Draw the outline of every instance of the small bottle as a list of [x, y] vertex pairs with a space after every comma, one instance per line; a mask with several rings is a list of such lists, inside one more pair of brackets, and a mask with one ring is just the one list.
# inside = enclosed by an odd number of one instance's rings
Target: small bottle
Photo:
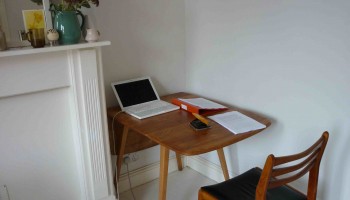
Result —
[[6, 40], [5, 34], [2, 30], [1, 25], [0, 27], [0, 51], [3, 51], [7, 49]]

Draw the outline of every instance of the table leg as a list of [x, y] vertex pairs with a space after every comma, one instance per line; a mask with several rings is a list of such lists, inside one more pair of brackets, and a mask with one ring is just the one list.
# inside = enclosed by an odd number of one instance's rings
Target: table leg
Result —
[[229, 175], [227, 166], [224, 153], [223, 148], [219, 149], [217, 151], [221, 166], [225, 180], [228, 180], [229, 179]]
[[177, 164], [178, 166], [178, 170], [181, 171], [183, 170], [183, 166], [181, 156], [180, 154], [176, 153]]
[[159, 195], [158, 199], [161, 200], [166, 200], [167, 181], [168, 171], [169, 153], [169, 149], [161, 145], [160, 146], [160, 168], [159, 187]]
[[119, 148], [119, 152], [117, 156], [117, 166], [116, 164], [117, 170], [116, 179], [114, 180], [119, 180], [120, 175], [121, 171], [121, 167], [123, 159], [123, 158], [125, 147], [126, 142], [129, 130], [129, 128], [125, 126], [124, 125], [123, 130], [121, 141], [121, 144]]

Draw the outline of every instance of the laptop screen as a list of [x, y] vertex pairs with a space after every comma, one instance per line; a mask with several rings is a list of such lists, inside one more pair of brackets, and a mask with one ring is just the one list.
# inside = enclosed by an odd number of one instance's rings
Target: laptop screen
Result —
[[123, 83], [114, 85], [114, 87], [118, 95], [123, 107], [126, 107], [151, 101], [156, 100], [158, 100], [156, 93], [154, 91], [149, 79], [142, 79], [144, 80], [139, 80], [131, 82]]

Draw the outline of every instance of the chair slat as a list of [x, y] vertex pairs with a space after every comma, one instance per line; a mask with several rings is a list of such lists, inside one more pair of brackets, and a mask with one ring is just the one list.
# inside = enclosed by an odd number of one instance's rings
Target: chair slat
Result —
[[269, 184], [268, 188], [272, 188], [280, 186], [288, 183], [298, 179], [304, 175], [308, 172], [310, 171], [310, 169], [316, 164], [313, 162], [309, 164], [299, 172], [293, 175], [286, 178], [278, 179], [271, 179]]
[[275, 166], [276, 166], [300, 159], [307, 156], [308, 155], [316, 149], [320, 148], [322, 144], [322, 138], [320, 138], [316, 143], [306, 150], [298, 154], [296, 154], [288, 156], [276, 157]]
[[317, 157], [317, 155], [320, 151], [320, 148], [313, 152], [313, 153], [300, 163], [298, 164], [286, 167], [277, 168], [272, 170], [272, 177], [277, 177], [294, 171], [298, 170], [302, 168], [306, 165], [311, 162], [314, 162]]

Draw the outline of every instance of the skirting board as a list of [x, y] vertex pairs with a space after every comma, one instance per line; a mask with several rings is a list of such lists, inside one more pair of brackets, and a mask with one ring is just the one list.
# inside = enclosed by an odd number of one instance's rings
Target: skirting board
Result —
[[[160, 162], [158, 162], [130, 171], [130, 178], [132, 187], [135, 187], [146, 183], [156, 179], [159, 177]], [[128, 174], [122, 174], [119, 181], [118, 185], [119, 189], [119, 193], [121, 193], [130, 189], [129, 182], [127, 175]], [[174, 172], [174, 171], [178, 170], [177, 165], [176, 157], [174, 156], [173, 156], [169, 158], [168, 173]], [[183, 164], [184, 162], [183, 158], [182, 156]]]
[[[207, 177], [217, 182], [222, 182], [224, 179], [221, 167], [220, 166], [205, 159], [199, 156], [182, 156], [184, 166], [189, 167]], [[137, 169], [130, 172], [130, 176], [132, 187], [135, 187], [146, 183], [156, 179], [159, 177], [159, 173], [160, 163], [158, 162]], [[122, 174], [119, 181], [119, 194], [130, 189], [127, 174]], [[177, 170], [177, 164], [176, 157], [169, 157], [169, 163], [168, 174]], [[230, 178], [234, 175], [229, 171]]]
[[[217, 182], [221, 182], [224, 181], [224, 178], [221, 166], [207, 160], [199, 156], [187, 156], [185, 160], [185, 166], [187, 166], [198, 172], [204, 176]], [[233, 177], [233, 173], [230, 171], [228, 171], [230, 177]]]

